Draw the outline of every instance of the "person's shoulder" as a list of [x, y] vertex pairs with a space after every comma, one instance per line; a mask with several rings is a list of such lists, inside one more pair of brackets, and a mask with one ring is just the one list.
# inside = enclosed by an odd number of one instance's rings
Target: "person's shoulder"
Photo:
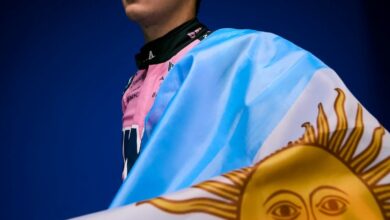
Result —
[[280, 51], [288, 50], [291, 51], [297, 51], [295, 50], [305, 51], [305, 50], [288, 40], [276, 34], [270, 32], [260, 31], [249, 29], [222, 28], [214, 31], [201, 43], [206, 47], [224, 45], [228, 44], [232, 46], [246, 47], [250, 46], [251, 48], [266, 49], [268, 50], [273, 49]]
[[300, 63], [305, 63], [315, 69], [326, 67], [326, 64], [311, 53], [288, 40], [278, 35], [273, 33], [248, 29], [243, 29], [223, 28], [215, 31], [208, 36], [188, 54], [192, 57], [196, 57], [197, 60], [205, 59], [209, 62], [220, 63], [220, 60], [227, 60], [232, 63], [235, 60], [246, 61], [241, 63], [259, 66], [260, 67], [266, 67], [271, 65], [278, 66], [285, 68], [296, 65]]

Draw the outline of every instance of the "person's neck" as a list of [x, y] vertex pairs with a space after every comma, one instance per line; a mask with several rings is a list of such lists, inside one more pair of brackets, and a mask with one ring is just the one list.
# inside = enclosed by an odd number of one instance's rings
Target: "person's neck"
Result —
[[172, 30], [184, 23], [190, 20], [195, 18], [195, 15], [182, 14], [181, 16], [171, 16], [171, 19], [166, 19], [159, 22], [157, 22], [151, 25], [142, 25], [141, 27], [144, 34], [144, 38], [146, 43], [150, 42], [163, 36]]

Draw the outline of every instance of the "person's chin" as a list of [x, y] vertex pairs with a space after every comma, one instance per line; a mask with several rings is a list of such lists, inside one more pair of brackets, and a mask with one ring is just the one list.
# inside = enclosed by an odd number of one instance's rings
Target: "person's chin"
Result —
[[125, 12], [128, 18], [135, 21], [138, 20], [141, 16], [142, 18], [142, 10], [140, 10], [140, 7], [134, 4], [129, 4], [131, 5], [126, 5], [125, 10]]
[[140, 10], [134, 10], [134, 8], [127, 8], [126, 10], [126, 14], [129, 19], [137, 23], [142, 24], [150, 20], [150, 16], [147, 15], [149, 14], [144, 11]]

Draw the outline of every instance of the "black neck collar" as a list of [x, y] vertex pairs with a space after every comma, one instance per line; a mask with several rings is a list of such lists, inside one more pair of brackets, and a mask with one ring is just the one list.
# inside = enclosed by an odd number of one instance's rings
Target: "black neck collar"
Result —
[[195, 18], [195, 19], [188, 21], [172, 30], [165, 35], [144, 45], [141, 49], [139, 53], [135, 56], [136, 62], [138, 69], [145, 69], [148, 65], [152, 64], [156, 64], [164, 62], [168, 60], [186, 46], [192, 42], [197, 39], [201, 39], [205, 36], [210, 32], [207, 27], [202, 24]]

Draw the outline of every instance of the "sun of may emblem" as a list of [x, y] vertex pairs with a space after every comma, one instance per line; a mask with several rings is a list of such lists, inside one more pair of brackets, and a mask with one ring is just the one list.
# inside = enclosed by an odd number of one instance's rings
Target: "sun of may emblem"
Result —
[[354, 128], [347, 133], [348, 123], [345, 111], [345, 93], [340, 89], [336, 89], [338, 94], [334, 104], [334, 108], [337, 119], [336, 127], [331, 132], [326, 114], [321, 103], [318, 106], [318, 111], [316, 127], [307, 122], [303, 124], [305, 131], [302, 137], [298, 140], [290, 143], [285, 147], [269, 156], [253, 166], [233, 171], [223, 175], [226, 181], [213, 180], [204, 182], [193, 187], [209, 192], [214, 195], [213, 198], [201, 197], [193, 197], [188, 199], [176, 200], [160, 197], [137, 204], [150, 204], [166, 212], [174, 214], [205, 213], [225, 219], [264, 219], [287, 220], [314, 219], [390, 219], [390, 184], [381, 184], [380, 182], [390, 171], [390, 156], [374, 164], [382, 147], [382, 141], [385, 131], [384, 127], [377, 127], [373, 132], [370, 144], [360, 152], [356, 152], [364, 131], [362, 107], [358, 104]]

